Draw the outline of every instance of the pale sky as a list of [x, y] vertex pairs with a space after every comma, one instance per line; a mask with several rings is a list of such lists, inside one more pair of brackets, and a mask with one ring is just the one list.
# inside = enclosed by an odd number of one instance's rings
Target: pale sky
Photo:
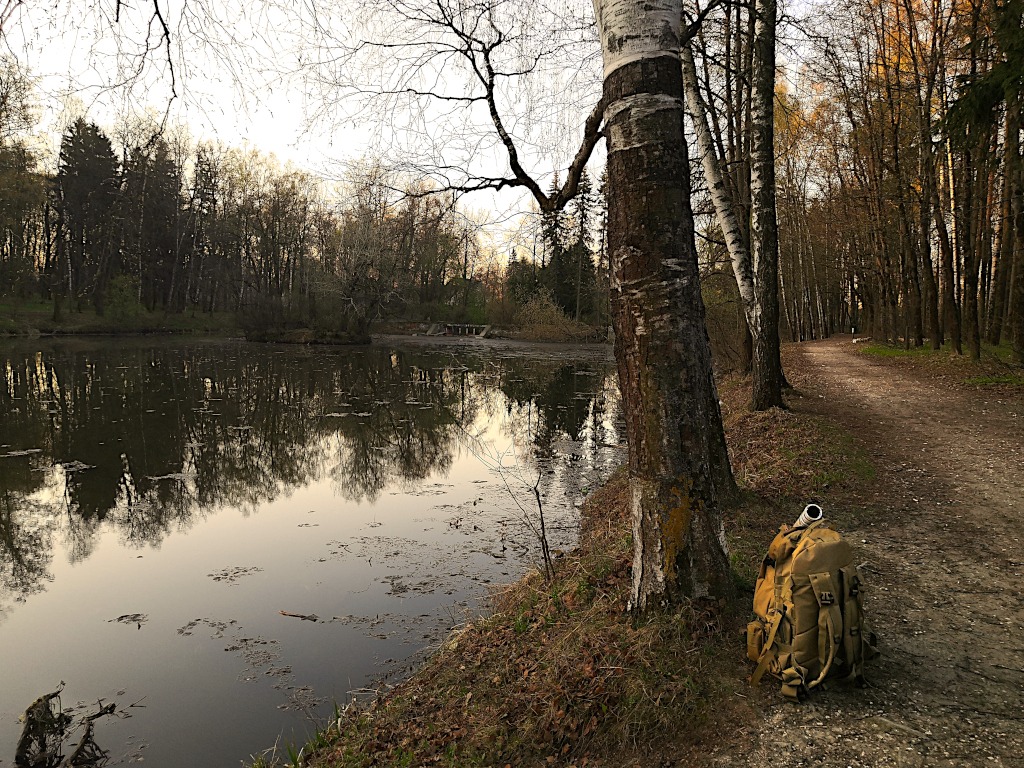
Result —
[[[277, 57], [277, 43], [258, 33], [256, 23], [273, 28], [272, 20], [247, 17], [235, 0], [215, 0], [202, 10], [204, 24], [196, 35], [188, 18], [182, 15], [182, 0], [173, 0], [167, 14], [172, 36], [171, 54], [160, 45], [158, 22], [154, 24], [147, 51], [147, 25], [151, 12], [150, 0], [138, 0], [122, 9], [120, 21], [115, 20], [116, 0], [99, 0], [84, 14], [70, 15], [71, 2], [58, 2], [45, 7], [22, 5], [13, 13], [4, 32], [3, 47], [29, 70], [36, 82], [42, 130], [58, 142], [62, 124], [82, 113], [112, 133], [126, 116], [148, 116], [186, 126], [193, 138], [216, 140], [235, 147], [247, 144], [307, 170], [324, 171], [339, 161], [364, 154], [372, 133], [352, 126], [343, 132], [308, 130], [303, 91], [274, 69], [290, 67], [287, 57]], [[230, 25], [212, 24], [220, 17], [233, 19]], [[173, 91], [168, 60], [173, 63], [175, 80]]]
[[[158, 0], [162, 16], [172, 34], [170, 52], [164, 46], [160, 21], [153, 16], [153, 0], [134, 0], [119, 7], [117, 0], [52, 0], [46, 4], [22, 3], [7, 21], [1, 45], [36, 77], [44, 131], [55, 149], [64, 123], [83, 113], [114, 136], [127, 115], [148, 115], [187, 127], [193, 140], [216, 140], [232, 146], [248, 145], [327, 178], [341, 175], [345, 163], [375, 152], [390, 160], [413, 158], [421, 165], [476, 165], [486, 175], [504, 174], [505, 157], [479, 103], [471, 116], [435, 107], [416, 113], [401, 95], [394, 97], [384, 118], [365, 111], [352, 86], [370, 89], [439, 88], [447, 93], [465, 93], [458, 62], [432, 60], [412, 78], [402, 75], [411, 59], [389, 51], [365, 56], [362, 68], [336, 61], [337, 41], [354, 38], [350, 28], [359, 26], [358, 38], [390, 42], [422, 39], [416, 25], [372, 15], [373, 0], [171, 0]], [[599, 46], [588, 35], [590, 0], [553, 0], [552, 6], [497, 0], [504, 25], [521, 32], [522, 41], [508, 60], [511, 69], [540, 45], [550, 57], [550, 66], [538, 68], [530, 85], [510, 87], [504, 96], [509, 130], [516, 135], [526, 162], [546, 189], [552, 171], [568, 164], [579, 140], [575, 132], [599, 94]], [[553, 14], [582, 28], [564, 47], [554, 46], [540, 31]], [[472, 207], [525, 208], [524, 195], [516, 191], [499, 195], [478, 194], [467, 201]], [[172, 97], [169, 61], [173, 64], [176, 97]]]

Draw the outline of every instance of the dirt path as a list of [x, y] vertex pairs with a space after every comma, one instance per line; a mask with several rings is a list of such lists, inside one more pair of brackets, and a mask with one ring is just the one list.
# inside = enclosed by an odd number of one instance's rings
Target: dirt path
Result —
[[869, 667], [869, 690], [838, 689], [817, 693], [808, 704], [794, 706], [772, 697], [747, 753], [713, 756], [717, 765], [862, 767], [905, 766], [1024, 766], [1024, 401], [976, 391], [967, 391], [941, 380], [922, 380], [886, 364], [857, 354], [848, 338], [800, 345], [792, 365], [800, 395], [792, 407], [833, 418], [857, 437], [879, 469], [872, 494], [863, 500], [865, 508], [882, 510], [871, 515], [834, 509], [836, 523], [857, 545], [870, 586], [866, 606], [884, 656]]

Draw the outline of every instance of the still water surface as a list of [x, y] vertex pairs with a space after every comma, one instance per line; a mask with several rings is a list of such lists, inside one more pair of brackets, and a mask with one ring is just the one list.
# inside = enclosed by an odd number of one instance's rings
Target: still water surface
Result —
[[581, 496], [623, 459], [613, 367], [608, 350], [472, 342], [440, 346], [380, 343], [368, 348], [313, 350], [222, 342], [68, 341], [0, 346], [0, 766], [13, 765], [25, 707], [63, 681], [62, 706], [95, 712], [98, 701], [116, 703], [118, 714], [96, 721], [96, 740], [115, 764], [234, 766], [275, 742], [301, 741], [311, 725], [360, 689], [398, 678], [446, 631], [480, 608], [487, 583], [512, 579], [538, 560], [531, 486], [539, 479], [553, 548], [572, 546]]

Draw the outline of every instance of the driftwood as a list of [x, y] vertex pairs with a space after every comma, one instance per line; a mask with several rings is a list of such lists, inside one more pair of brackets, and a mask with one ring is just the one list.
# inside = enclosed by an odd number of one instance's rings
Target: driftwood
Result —
[[73, 727], [73, 718], [62, 711], [59, 698], [64, 686], [63, 681], [57, 690], [39, 697], [25, 710], [23, 731], [17, 745], [14, 764], [19, 768], [98, 768], [106, 763], [107, 753], [94, 740], [94, 721], [115, 711], [116, 705], [112, 703], [101, 705], [96, 712], [82, 717], [78, 725], [84, 725], [84, 733], [74, 749], [65, 757], [63, 753], [64, 743]]
[[57, 765], [61, 757], [61, 748], [66, 730], [72, 719], [61, 710], [59, 697], [64, 687], [63, 681], [56, 691], [41, 696], [28, 706], [24, 714], [24, 726], [16, 748], [15, 757], [15, 765], [19, 768], [50, 768]]
[[303, 620], [315, 622], [319, 622], [319, 617], [315, 614], [301, 614], [282, 610], [278, 613], [283, 616], [299, 618]]

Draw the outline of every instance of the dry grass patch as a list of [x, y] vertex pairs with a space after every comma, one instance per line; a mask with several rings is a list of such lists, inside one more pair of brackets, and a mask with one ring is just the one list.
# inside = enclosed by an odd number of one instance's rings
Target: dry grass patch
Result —
[[745, 490], [762, 497], [780, 500], [809, 499], [859, 486], [874, 477], [874, 469], [864, 453], [847, 434], [831, 422], [802, 408], [800, 389], [788, 392], [791, 410], [774, 409], [754, 413], [749, 407], [749, 378], [734, 376], [722, 379], [719, 385], [724, 423], [734, 474], [739, 485]]
[[519, 340], [541, 342], [582, 342], [603, 340], [602, 330], [571, 319], [556, 305], [549, 292], [540, 291], [522, 306], [516, 313], [514, 323], [517, 329], [511, 336]]

